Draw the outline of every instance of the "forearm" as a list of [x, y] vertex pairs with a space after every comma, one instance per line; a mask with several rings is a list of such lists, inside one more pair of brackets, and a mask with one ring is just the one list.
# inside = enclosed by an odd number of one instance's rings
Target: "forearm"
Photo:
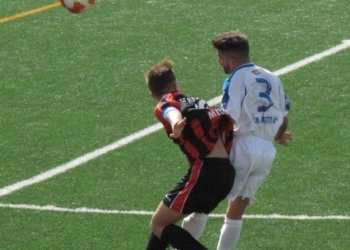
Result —
[[286, 131], [288, 124], [288, 119], [289, 118], [285, 117], [284, 116], [283, 121], [276, 135], [275, 136], [275, 140], [279, 140], [283, 135]]

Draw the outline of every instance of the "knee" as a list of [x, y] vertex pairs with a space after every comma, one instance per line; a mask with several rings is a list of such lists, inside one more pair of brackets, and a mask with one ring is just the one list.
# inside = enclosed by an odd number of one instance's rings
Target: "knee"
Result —
[[228, 219], [237, 220], [241, 220], [243, 216], [244, 212], [246, 208], [249, 204], [249, 200], [248, 198], [238, 197], [233, 201], [230, 201], [227, 209], [226, 216]]
[[151, 229], [154, 234], [159, 238], [161, 238], [161, 233], [162, 235], [163, 230], [167, 224], [162, 222], [162, 220], [160, 220], [156, 217], [152, 217], [150, 224]]
[[186, 222], [191, 220], [192, 219], [199, 221], [206, 222], [208, 218], [209, 215], [208, 214], [200, 213], [192, 213], [192, 214], [183, 219]]

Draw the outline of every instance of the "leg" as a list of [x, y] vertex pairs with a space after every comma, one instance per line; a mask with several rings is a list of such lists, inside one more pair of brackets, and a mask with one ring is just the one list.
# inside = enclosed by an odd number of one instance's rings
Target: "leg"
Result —
[[242, 220], [243, 215], [246, 208], [249, 204], [249, 199], [247, 198], [243, 198], [242, 196], [238, 196], [235, 200], [231, 201], [229, 201], [228, 207], [226, 213], [226, 215], [229, 219], [234, 220]]
[[[163, 202], [161, 202], [153, 216], [151, 222], [151, 227], [153, 232], [157, 239], [149, 239], [151, 241], [160, 243], [159, 239], [165, 243], [167, 243], [176, 248], [180, 250], [205, 250], [206, 248], [202, 245], [195, 239], [185, 230], [174, 224], [183, 219], [186, 215], [176, 212], [165, 206]], [[152, 248], [154, 244], [149, 242], [148, 246], [152, 246], [147, 250], [162, 250], [157, 248]]]
[[182, 227], [190, 233], [194, 238], [198, 240], [205, 228], [208, 217], [208, 215], [203, 213], [192, 213], [192, 214], [183, 219]]
[[222, 227], [219, 241], [217, 250], [229, 250], [234, 249], [239, 238], [242, 225], [242, 220], [243, 214], [245, 210], [249, 203], [249, 199], [239, 196], [233, 201], [229, 201], [224, 224]]
[[162, 240], [169, 242], [171, 246], [179, 250], [208, 250], [207, 248], [200, 243], [188, 232], [182, 228], [174, 224], [170, 224], [164, 228], [162, 235]]
[[169, 208], [162, 202], [161, 202], [158, 207], [153, 216], [152, 215], [151, 226], [152, 230], [155, 235], [159, 238], [161, 238], [162, 233], [165, 227], [170, 224], [174, 224], [186, 217], [186, 215], [174, 211]]
[[[230, 195], [241, 195], [230, 201], [227, 208], [225, 221], [222, 227], [217, 250], [230, 250], [234, 249], [239, 238], [242, 227], [242, 218], [248, 204], [254, 202], [256, 194], [260, 186], [269, 173], [276, 153], [276, 150], [271, 142], [255, 137], [234, 138], [234, 147], [230, 154], [230, 158], [232, 161], [236, 171], [235, 181]], [[248, 198], [243, 198], [242, 195]]]
[[147, 250], [153, 250], [157, 249], [158, 250], [166, 250], [166, 248], [170, 245], [167, 242], [163, 241], [159, 238], [152, 232], [149, 238], [148, 243], [146, 249]]

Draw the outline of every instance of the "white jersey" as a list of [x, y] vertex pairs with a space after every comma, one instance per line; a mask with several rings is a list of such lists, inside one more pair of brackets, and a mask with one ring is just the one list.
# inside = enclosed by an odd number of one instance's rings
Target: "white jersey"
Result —
[[224, 93], [222, 101], [222, 108], [227, 110], [235, 121], [234, 130], [234, 136], [245, 136], [252, 135], [266, 140], [273, 141], [276, 134], [280, 126], [290, 107], [288, 100], [284, 93], [283, 86], [279, 78], [271, 72], [252, 63], [239, 66], [224, 83], [223, 89]]

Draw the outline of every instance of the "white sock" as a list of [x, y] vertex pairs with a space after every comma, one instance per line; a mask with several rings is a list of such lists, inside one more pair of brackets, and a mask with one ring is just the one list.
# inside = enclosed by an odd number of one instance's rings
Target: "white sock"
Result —
[[218, 245], [217, 250], [230, 250], [234, 249], [239, 238], [242, 227], [243, 220], [233, 220], [226, 218], [225, 219], [224, 224], [223, 224]]
[[208, 217], [208, 215], [203, 213], [192, 213], [192, 214], [183, 219], [182, 225], [182, 229], [183, 228], [189, 232], [194, 238], [198, 240], [205, 228]]

